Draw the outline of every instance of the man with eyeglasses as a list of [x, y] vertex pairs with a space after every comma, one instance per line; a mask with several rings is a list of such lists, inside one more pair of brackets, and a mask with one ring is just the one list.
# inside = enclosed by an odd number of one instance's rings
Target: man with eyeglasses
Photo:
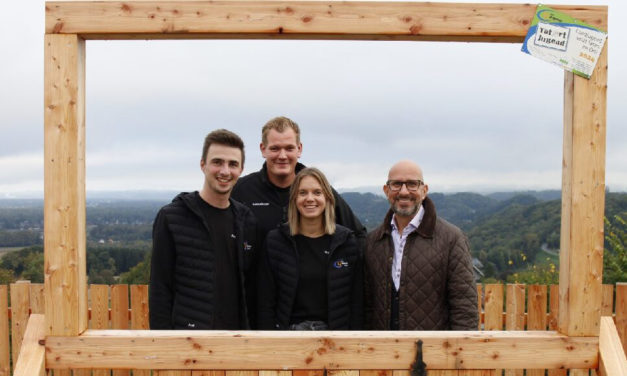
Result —
[[434, 204], [427, 196], [428, 187], [424, 182], [421, 168], [415, 162], [404, 160], [397, 163], [389, 170], [388, 179], [383, 188], [391, 207], [381, 225], [368, 234], [365, 256], [365, 301], [366, 327], [373, 330], [478, 330], [477, 296], [468, 241], [460, 229], [437, 216]]

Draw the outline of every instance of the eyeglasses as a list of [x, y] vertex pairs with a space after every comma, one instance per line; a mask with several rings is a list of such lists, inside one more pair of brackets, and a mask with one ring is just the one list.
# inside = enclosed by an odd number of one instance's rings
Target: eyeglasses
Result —
[[405, 185], [408, 191], [417, 191], [420, 186], [424, 183], [420, 180], [410, 180], [404, 181], [394, 180], [390, 180], [385, 184], [387, 184], [391, 191], [399, 191], [401, 190], [403, 185]]

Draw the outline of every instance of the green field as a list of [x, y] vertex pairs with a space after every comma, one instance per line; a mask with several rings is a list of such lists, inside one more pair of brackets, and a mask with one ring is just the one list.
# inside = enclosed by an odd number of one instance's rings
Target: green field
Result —
[[23, 247], [0, 247], [0, 258], [1, 258], [6, 254], [13, 251], [19, 250], [25, 248]]

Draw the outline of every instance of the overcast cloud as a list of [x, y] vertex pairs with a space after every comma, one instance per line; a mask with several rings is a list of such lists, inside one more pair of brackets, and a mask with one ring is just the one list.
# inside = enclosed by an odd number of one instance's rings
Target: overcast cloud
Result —
[[[302, 41], [213, 41], [88, 41], [87, 50], [87, 190], [198, 190], [203, 180], [198, 167], [203, 137], [212, 129], [224, 127], [241, 134], [247, 146], [246, 174], [260, 168], [262, 161], [258, 148], [261, 126], [273, 116], [286, 115], [301, 124], [304, 147], [301, 162], [322, 168], [337, 189], [383, 185], [390, 164], [405, 157], [422, 164], [431, 191], [489, 191], [511, 189], [559, 189], [561, 185], [563, 80], [561, 69], [520, 52], [520, 44], [485, 44], [409, 42]], [[0, 26], [0, 45], [7, 54], [0, 62], [0, 197], [40, 193], [43, 189], [43, 1], [11, 2], [9, 13], [19, 17], [8, 17]], [[626, 6], [620, 0], [605, 1], [610, 7], [607, 154], [606, 182], [612, 191], [627, 190], [627, 133], [626, 120], [627, 77], [623, 68], [627, 46]], [[590, 4], [586, 2], [554, 0], [559, 4]]]

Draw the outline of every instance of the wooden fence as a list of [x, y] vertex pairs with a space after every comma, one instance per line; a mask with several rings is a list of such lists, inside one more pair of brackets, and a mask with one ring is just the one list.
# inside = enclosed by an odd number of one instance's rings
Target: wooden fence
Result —
[[[479, 309], [481, 318], [478, 330], [556, 330], [558, 313], [558, 286], [511, 284], [488, 284], [478, 285]], [[148, 329], [148, 285], [89, 285], [89, 327], [93, 329]], [[18, 282], [9, 286], [0, 285], [0, 312], [8, 312], [0, 316], [0, 376], [11, 376], [11, 365], [17, 358], [30, 313], [44, 313], [43, 285], [26, 282]], [[614, 316], [616, 326], [624, 349], [627, 348], [627, 283], [619, 283], [615, 286], [603, 285], [601, 316]], [[186, 371], [174, 373], [162, 371], [158, 375], [229, 376], [289, 376], [287, 371], [284, 375], [279, 371], [216, 371], [209, 373], [202, 371]], [[406, 376], [406, 372], [388, 371], [375, 372], [363, 370], [354, 375], [349, 371], [328, 371], [336, 376]], [[123, 376], [130, 375], [129, 370], [93, 370], [93, 376]], [[294, 371], [292, 376], [323, 376], [322, 371]], [[545, 370], [530, 369], [525, 372], [528, 376], [545, 375]], [[505, 370], [505, 376], [523, 376], [523, 370]], [[73, 370], [74, 376], [83, 376], [92, 375], [92, 370]], [[548, 370], [548, 376], [567, 375], [566, 370]], [[149, 370], [134, 370], [132, 375], [147, 376], [151, 374]], [[55, 375], [70, 375], [71, 371], [62, 371], [56, 370]], [[429, 375], [439, 375], [438, 371], [432, 371]]]

